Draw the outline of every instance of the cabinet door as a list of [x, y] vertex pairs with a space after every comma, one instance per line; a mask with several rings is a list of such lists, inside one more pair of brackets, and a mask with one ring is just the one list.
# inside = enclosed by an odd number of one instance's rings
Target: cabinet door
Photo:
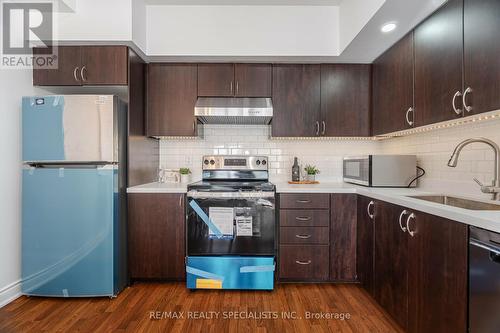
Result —
[[498, 40], [498, 34], [500, 30], [500, 1], [496, 0], [464, 0], [464, 70], [465, 86], [473, 90], [467, 95], [466, 104], [471, 106], [473, 109], [465, 114], [480, 113], [500, 109], [500, 44]]
[[269, 64], [235, 64], [235, 96], [240, 97], [271, 97], [272, 87], [272, 66]]
[[467, 226], [463, 224], [420, 212], [415, 212], [415, 220], [410, 220], [409, 227], [415, 235], [409, 238], [409, 254], [411, 258], [409, 268], [409, 332], [433, 332], [437, 333], [456, 332], [467, 332], [467, 283], [468, 275], [467, 271], [468, 261], [467, 257], [468, 243]]
[[194, 108], [197, 98], [197, 64], [148, 64], [147, 105], [147, 132], [148, 136], [196, 136], [196, 120], [194, 116]]
[[132, 193], [128, 195], [129, 212], [128, 223], [129, 257], [129, 266], [131, 278], [141, 279], [164, 279], [181, 280], [185, 278], [185, 268], [184, 264], [185, 254], [185, 227], [184, 194]]
[[462, 20], [463, 9], [462, 0], [450, 0], [416, 28], [414, 33], [415, 45], [415, 125], [420, 126], [453, 119], [462, 116], [463, 112], [458, 113], [454, 111], [454, 103], [456, 110], [463, 110], [461, 94], [462, 90], [462, 55], [463, 51]]
[[81, 75], [84, 85], [127, 85], [128, 79], [128, 48], [124, 46], [81, 46], [82, 62], [82, 68]]
[[371, 85], [371, 65], [354, 65], [336, 64], [334, 65], [321, 65], [321, 128], [321, 135], [333, 137], [370, 136], [370, 107]]
[[[81, 55], [79, 46], [58, 46], [58, 64], [57, 69], [37, 69], [36, 66], [33, 70], [33, 85], [44, 86], [77, 86], [82, 84], [80, 73], [81, 69]], [[33, 48], [33, 54], [34, 56], [47, 54], [48, 49], [42, 48]]]
[[331, 194], [331, 212], [330, 235], [330, 279], [336, 281], [352, 281], [356, 280], [356, 236], [357, 202], [357, 198], [355, 194]]
[[409, 33], [376, 60], [373, 64], [373, 135], [385, 134], [405, 129], [410, 128], [413, 121], [413, 116], [412, 112], [408, 112], [413, 106], [413, 33]]
[[321, 91], [321, 87], [320, 65], [273, 65], [273, 89], [272, 93], [273, 105], [272, 136], [277, 137], [309, 137], [318, 136], [320, 132], [320, 112], [321, 104], [320, 99]]
[[[379, 202], [377, 209], [374, 231], [375, 236], [374, 257], [374, 292], [375, 298], [378, 302], [393, 318], [404, 330], [406, 330], [408, 321], [408, 239], [407, 233], [402, 231], [398, 222], [399, 217], [404, 208], [384, 202]], [[407, 218], [406, 214], [403, 218]]]
[[198, 64], [198, 96], [209, 97], [229, 97], [234, 95], [235, 86], [234, 79], [234, 64]]
[[363, 196], [358, 196], [357, 203], [357, 244], [356, 256], [357, 260], [357, 276], [359, 281], [366, 290], [373, 296], [373, 278], [374, 258], [373, 254], [374, 248], [374, 215], [376, 211], [374, 200]]

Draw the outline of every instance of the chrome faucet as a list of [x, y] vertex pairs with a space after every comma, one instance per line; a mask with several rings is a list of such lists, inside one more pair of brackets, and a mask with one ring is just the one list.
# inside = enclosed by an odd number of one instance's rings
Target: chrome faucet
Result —
[[481, 187], [481, 191], [484, 193], [492, 194], [492, 200], [499, 200], [500, 186], [500, 149], [498, 145], [494, 142], [488, 139], [484, 138], [472, 138], [463, 141], [456, 146], [448, 162], [448, 167], [456, 167], [458, 162], [459, 155], [464, 147], [472, 143], [482, 143], [486, 144], [491, 147], [494, 151], [495, 156], [494, 167], [494, 178], [491, 186], [484, 185], [476, 178], [473, 180]]

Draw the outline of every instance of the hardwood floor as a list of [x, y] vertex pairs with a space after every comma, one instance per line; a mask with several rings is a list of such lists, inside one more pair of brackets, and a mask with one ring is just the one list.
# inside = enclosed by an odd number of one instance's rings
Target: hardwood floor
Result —
[[[137, 283], [124, 291], [115, 299], [104, 298], [92, 299], [64, 299], [29, 297], [22, 297], [0, 309], [0, 332], [191, 332], [364, 332], [402, 332], [382, 309], [375, 303], [360, 286], [352, 284], [279, 284], [274, 292], [200, 290], [191, 292], [186, 289], [184, 283]], [[340, 318], [334, 319], [306, 318], [306, 312], [343, 316], [344, 320]], [[229, 315], [256, 316], [261, 318], [226, 319]], [[188, 319], [195, 314], [208, 316], [213, 315], [212, 319]], [[286, 314], [295, 315], [297, 319], [283, 319]], [[277, 320], [264, 318], [278, 316]]]

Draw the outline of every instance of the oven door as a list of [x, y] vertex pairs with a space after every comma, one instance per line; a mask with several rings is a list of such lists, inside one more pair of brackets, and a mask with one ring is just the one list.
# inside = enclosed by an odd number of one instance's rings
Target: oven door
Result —
[[274, 255], [275, 249], [275, 199], [274, 192], [189, 192], [187, 210], [187, 256], [239, 255], [244, 256], [264, 256]]
[[372, 182], [371, 175], [371, 168], [372, 160], [371, 156], [363, 156], [361, 157], [348, 157], [344, 158], [343, 163], [343, 181], [347, 182], [367, 186], [371, 186]]

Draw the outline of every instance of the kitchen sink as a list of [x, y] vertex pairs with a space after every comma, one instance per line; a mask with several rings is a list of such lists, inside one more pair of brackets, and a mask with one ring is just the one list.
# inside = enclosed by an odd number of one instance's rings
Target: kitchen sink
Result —
[[424, 195], [418, 196], [407, 196], [409, 197], [450, 206], [462, 208], [472, 210], [500, 210], [500, 203], [493, 202], [491, 203], [484, 202], [472, 200], [450, 196], [440, 195]]

